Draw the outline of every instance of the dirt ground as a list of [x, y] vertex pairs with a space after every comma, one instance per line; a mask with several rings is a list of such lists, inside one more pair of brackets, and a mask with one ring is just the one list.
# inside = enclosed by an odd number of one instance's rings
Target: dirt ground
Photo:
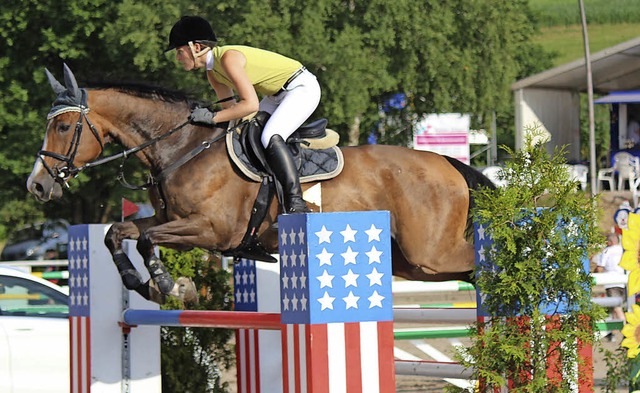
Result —
[[[441, 339], [419, 340], [412, 341], [396, 340], [396, 348], [425, 360], [434, 360], [419, 349], [416, 345], [427, 343], [441, 355], [453, 359], [454, 351], [454, 345], [469, 345], [469, 340], [465, 338], [451, 339], [445, 338]], [[396, 383], [397, 393], [421, 393], [442, 392], [446, 386], [452, 383], [462, 383], [466, 381], [446, 381], [442, 379], [418, 376], [396, 376]], [[404, 295], [394, 297], [394, 304], [400, 305], [413, 304], [436, 303], [475, 302], [475, 291], [449, 293], [434, 293], [417, 296]], [[602, 212], [600, 223], [603, 233], [611, 230], [614, 224], [613, 215], [624, 201], [631, 201], [631, 192], [605, 192], [600, 195], [600, 205]], [[619, 347], [622, 337], [618, 332], [615, 343], [607, 340], [602, 340], [593, 348], [594, 364], [594, 381], [595, 387], [594, 392], [604, 392], [604, 387], [607, 370], [607, 366], [600, 348], [612, 351]], [[229, 393], [236, 393], [235, 369], [227, 371], [222, 378], [230, 384]], [[604, 296], [604, 288], [596, 286], [592, 297]], [[629, 392], [627, 387], [619, 387], [615, 393]], [[433, 323], [419, 326], [431, 327], [444, 326], [446, 325]], [[396, 328], [417, 327], [416, 325], [403, 325], [397, 324]], [[464, 324], [456, 324], [461, 327]], [[454, 324], [446, 324], [450, 326]]]

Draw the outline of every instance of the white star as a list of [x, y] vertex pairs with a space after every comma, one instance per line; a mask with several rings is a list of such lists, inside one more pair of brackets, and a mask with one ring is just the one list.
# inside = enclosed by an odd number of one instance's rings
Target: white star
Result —
[[305, 233], [301, 227], [298, 233], [298, 243], [301, 245], [305, 244]]
[[239, 287], [235, 294], [235, 296], [236, 302], [240, 303], [242, 298], [241, 297], [241, 293]]
[[365, 253], [369, 258], [369, 264], [374, 263], [374, 262], [381, 263], [380, 258], [382, 254], [382, 252], [377, 250], [375, 246], [374, 245], [370, 251]]
[[371, 273], [366, 275], [369, 280], [370, 286], [377, 285], [382, 285], [381, 280], [381, 279], [384, 275], [383, 273], [379, 273], [375, 267], [374, 267]]
[[346, 288], [352, 285], [352, 286], [357, 287], [357, 279], [360, 275], [353, 273], [351, 269], [350, 268], [347, 274], [342, 276], [345, 282], [345, 288]]
[[306, 311], [307, 307], [307, 300], [304, 294], [305, 293], [303, 293], [300, 300], [301, 306], [301, 311]]
[[331, 257], [335, 254], [331, 253], [328, 253], [325, 247], [323, 250], [321, 254], [317, 254], [316, 256], [320, 261], [320, 262], [319, 266], [326, 265], [324, 264], [332, 266], [331, 265]]
[[344, 231], [339, 232], [342, 234], [342, 235], [344, 239], [344, 243], [346, 243], [349, 241], [355, 242], [355, 235], [357, 231], [352, 229], [348, 223]]
[[68, 244], [69, 250], [69, 251], [73, 252], [75, 251], [74, 240], [76, 239], [72, 238], [69, 241], [69, 246]]
[[250, 285], [254, 285], [255, 283], [255, 274], [252, 270], [249, 275], [249, 283]]
[[286, 272], [284, 272], [282, 278], [282, 285], [283, 289], [287, 289], [289, 288], [288, 281], [289, 283], [289, 278], [287, 276]]
[[241, 275], [240, 276], [240, 272], [241, 271], [237, 270], [235, 276], [234, 274], [235, 279], [235, 283], [236, 285], [240, 285]]
[[290, 301], [287, 294], [285, 292], [283, 299], [282, 298], [283, 304], [283, 310], [287, 311], [288, 309], [289, 311], [289, 305]]
[[378, 294], [375, 290], [372, 295], [368, 298], [370, 304], [369, 308], [378, 307], [382, 308], [382, 301], [384, 297]]
[[[69, 259], [69, 270], [74, 270], [75, 268], [75, 259], [76, 258], [72, 257], [70, 258]], [[68, 243], [70, 244], [74, 243], [72, 242]]]
[[243, 272], [242, 277], [242, 284], [245, 285], [247, 284], [248, 280], [248, 274], [245, 272]]
[[324, 225], [323, 225], [320, 232], [315, 232], [319, 239], [319, 244], [321, 244], [324, 242], [330, 243], [330, 237], [333, 232], [332, 231], [328, 231]]
[[293, 267], [297, 266], [296, 265], [297, 256], [294, 250], [292, 250], [291, 261], [291, 266]]
[[75, 296], [70, 296], [70, 300], [71, 306], [75, 306]]
[[301, 267], [305, 267], [306, 265], [306, 254], [302, 251], [299, 257], [300, 261], [300, 265]]
[[480, 245], [478, 250], [479, 262], [482, 262], [486, 260], [485, 256], [485, 252], [484, 245]]
[[306, 288], [306, 284], [307, 278], [303, 270], [299, 279], [300, 281], [300, 285], [301, 289]]
[[286, 249], [283, 248], [281, 256], [281, 261], [282, 267], [287, 267], [288, 265], [288, 261], [289, 257], [286, 252]]
[[347, 297], [342, 297], [346, 304], [346, 309], [355, 308], [355, 309], [359, 308], [357, 303], [360, 298], [360, 297], [354, 295], [352, 291], [350, 291]]
[[293, 289], [297, 289], [297, 285], [298, 279], [297, 275], [294, 273], [291, 278], [292, 288]]
[[377, 228], [372, 224], [370, 228], [364, 232], [368, 235], [368, 242], [370, 242], [374, 240], [380, 241], [380, 237], [379, 236], [382, 231], [383, 230]]
[[294, 311], [298, 310], [298, 302], [299, 302], [296, 296], [294, 294], [292, 301], [293, 304], [292, 311]]
[[326, 269], [325, 269], [322, 275], [317, 277], [316, 277], [320, 282], [320, 288], [327, 287], [331, 287], [332, 289], [332, 279], [336, 276], [330, 275], [329, 275]]
[[83, 255], [82, 261], [83, 269], [87, 269], [88, 265], [88, 259], [86, 255]]
[[83, 238], [82, 243], [82, 250], [87, 251], [88, 241], [86, 238]]
[[244, 303], [248, 303], [248, 297], [249, 295], [246, 289], [245, 290], [242, 295], [243, 297], [243, 301]]
[[352, 250], [350, 246], [349, 246], [346, 252], [342, 253], [341, 255], [344, 259], [344, 265], [350, 264], [356, 264], [356, 257], [359, 253]]
[[484, 229], [483, 225], [479, 225], [478, 230], [477, 228], [478, 236], [478, 240], [484, 240], [485, 238], [485, 227]]
[[250, 293], [250, 303], [252, 303], [252, 304], [256, 302], [256, 294], [254, 290], [252, 289]]
[[295, 232], [294, 231], [292, 227], [289, 236], [290, 242], [293, 246], [295, 244], [296, 236]]
[[285, 231], [283, 230], [280, 235], [281, 241], [281, 245], [287, 245], [287, 235]]
[[322, 298], [320, 298], [316, 299], [320, 302], [321, 306], [321, 311], [322, 311], [328, 308], [329, 309], [333, 310], [333, 304], [332, 304], [335, 299], [336, 298], [329, 296], [328, 292], [325, 292]]

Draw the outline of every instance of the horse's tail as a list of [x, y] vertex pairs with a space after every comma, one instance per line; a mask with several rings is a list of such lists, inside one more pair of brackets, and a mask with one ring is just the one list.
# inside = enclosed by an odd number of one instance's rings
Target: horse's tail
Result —
[[485, 187], [491, 189], [495, 189], [496, 187], [492, 181], [481, 173], [481, 172], [470, 166], [465, 164], [458, 160], [448, 156], [444, 156], [451, 165], [462, 174], [468, 186], [470, 194], [467, 227], [465, 233], [465, 237], [473, 239], [473, 221], [471, 213], [471, 209], [475, 206], [473, 195], [470, 191]]

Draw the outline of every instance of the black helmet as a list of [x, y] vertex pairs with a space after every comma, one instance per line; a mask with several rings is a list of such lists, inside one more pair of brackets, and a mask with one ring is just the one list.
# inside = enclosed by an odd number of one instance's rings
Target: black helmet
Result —
[[198, 42], [204, 41], [209, 45], [215, 45], [217, 39], [213, 30], [209, 22], [202, 18], [197, 16], [183, 16], [175, 23], [170, 32], [169, 41], [169, 45], [165, 52], [172, 50], [180, 46], [187, 45], [189, 41]]

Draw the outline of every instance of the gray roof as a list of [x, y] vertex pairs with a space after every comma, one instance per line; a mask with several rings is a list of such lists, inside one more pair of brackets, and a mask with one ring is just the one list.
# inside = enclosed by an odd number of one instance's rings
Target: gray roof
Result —
[[[640, 90], [640, 36], [636, 38], [590, 55], [593, 83], [593, 91], [600, 94], [623, 90]], [[516, 90], [527, 88], [556, 89], [587, 92], [587, 84], [585, 60], [583, 58], [578, 60], [556, 67], [520, 80], [512, 84], [511, 89]]]

